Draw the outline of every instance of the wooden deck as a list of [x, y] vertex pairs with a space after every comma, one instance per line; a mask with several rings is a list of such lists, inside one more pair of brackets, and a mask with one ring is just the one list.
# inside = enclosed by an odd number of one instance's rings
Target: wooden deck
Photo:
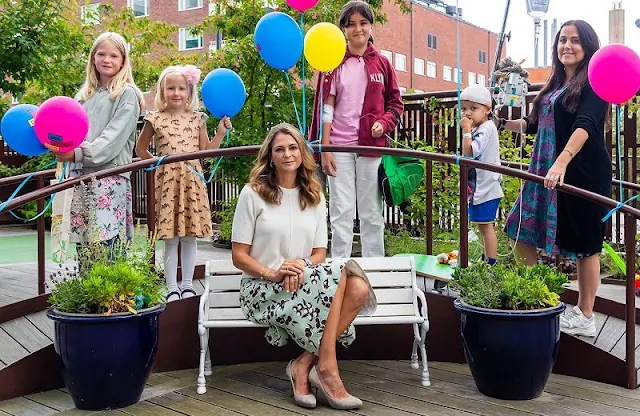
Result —
[[[466, 365], [443, 363], [431, 363], [432, 387], [426, 388], [420, 387], [420, 371], [411, 369], [408, 362], [396, 361], [340, 361], [341, 374], [348, 390], [365, 401], [362, 408], [351, 413], [369, 416], [438, 415], [475, 415], [498, 416], [502, 415], [579, 416], [585, 415], [630, 416], [640, 414], [640, 392], [553, 374], [542, 397], [531, 401], [504, 401], [485, 397], [478, 392]], [[310, 415], [340, 415], [346, 413], [329, 408], [324, 400], [320, 400], [318, 408], [311, 410], [296, 407], [289, 396], [289, 385], [284, 372], [285, 362], [246, 364], [214, 368], [214, 375], [207, 378], [207, 394], [199, 395], [195, 392], [196, 369], [151, 375], [140, 403], [123, 409], [100, 412], [82, 411], [74, 408], [70, 395], [63, 389], [50, 391], [0, 402], [0, 415], [27, 416], [68, 415], [137, 415], [168, 416], [173, 415], [214, 416], [241, 415], [251, 416]]]

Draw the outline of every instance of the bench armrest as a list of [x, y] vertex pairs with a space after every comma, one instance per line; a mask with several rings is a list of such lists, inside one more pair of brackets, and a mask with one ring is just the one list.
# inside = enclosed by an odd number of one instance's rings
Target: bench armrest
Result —
[[201, 325], [207, 320], [208, 316], [208, 298], [210, 291], [210, 281], [211, 277], [210, 272], [210, 263], [208, 260], [205, 264], [205, 280], [204, 291], [201, 296], [199, 303], [198, 314], [198, 324]]
[[416, 286], [413, 288], [414, 296], [421, 301], [421, 306], [419, 311], [421, 316], [426, 319], [428, 319], [428, 312], [426, 298], [423, 292]]

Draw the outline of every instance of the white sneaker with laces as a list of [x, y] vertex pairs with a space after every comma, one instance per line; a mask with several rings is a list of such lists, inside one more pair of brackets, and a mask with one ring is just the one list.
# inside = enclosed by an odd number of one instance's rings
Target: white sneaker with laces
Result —
[[562, 315], [560, 317], [560, 330], [568, 334], [590, 337], [596, 337], [596, 330], [595, 315], [588, 319], [582, 312], [578, 306], [574, 306], [571, 310], [567, 311]]

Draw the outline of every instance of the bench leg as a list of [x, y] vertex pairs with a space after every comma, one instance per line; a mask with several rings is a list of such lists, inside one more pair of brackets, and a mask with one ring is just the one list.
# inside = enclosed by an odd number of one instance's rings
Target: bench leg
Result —
[[197, 380], [197, 394], [204, 394], [206, 391], [205, 366], [205, 358], [207, 354], [208, 350], [208, 335], [209, 329], [199, 326], [198, 330], [200, 339], [200, 351], [199, 368], [199, 372]]
[[209, 330], [207, 327], [206, 332], [206, 343], [205, 360], [204, 375], [207, 376], [211, 376], [212, 374], [212, 365], [210, 356], [209, 341]]
[[[419, 339], [414, 337], [413, 346], [412, 345], [411, 364], [411, 368], [414, 369], [418, 369], [419, 367], [417, 350], [418, 350]], [[417, 327], [417, 323], [413, 325]], [[415, 328], [415, 329], [417, 333], [417, 328]]]
[[426, 348], [425, 349], [426, 336], [429, 329], [429, 324], [428, 320], [424, 322], [423, 321], [420, 333], [421, 337], [419, 343], [422, 361], [423, 366], [422, 379], [422, 384], [424, 387], [428, 387], [431, 385], [427, 359]]

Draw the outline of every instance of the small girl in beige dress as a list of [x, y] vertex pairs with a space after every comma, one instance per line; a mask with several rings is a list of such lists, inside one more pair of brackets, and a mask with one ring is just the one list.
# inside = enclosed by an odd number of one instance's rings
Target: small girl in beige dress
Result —
[[[168, 289], [167, 302], [196, 295], [192, 283], [197, 251], [196, 237], [212, 236], [211, 215], [205, 183], [194, 171], [202, 175], [202, 169], [199, 159], [158, 166], [155, 177], [155, 197], [156, 229], [159, 239], [164, 240], [165, 245], [164, 262], [166, 280]], [[193, 152], [218, 148], [227, 130], [233, 127], [228, 117], [221, 119], [214, 140], [209, 141], [206, 126], [207, 115], [201, 112], [194, 111], [199, 105], [197, 87], [200, 77], [200, 70], [191, 64], [184, 66], [170, 66], [161, 73], [157, 86], [155, 101], [156, 110], [145, 117], [145, 123], [136, 147], [136, 154], [145, 160], [154, 156], [147, 150], [154, 135], [158, 156]], [[179, 292], [177, 282], [178, 242], [181, 247], [182, 273], [182, 285]]]

